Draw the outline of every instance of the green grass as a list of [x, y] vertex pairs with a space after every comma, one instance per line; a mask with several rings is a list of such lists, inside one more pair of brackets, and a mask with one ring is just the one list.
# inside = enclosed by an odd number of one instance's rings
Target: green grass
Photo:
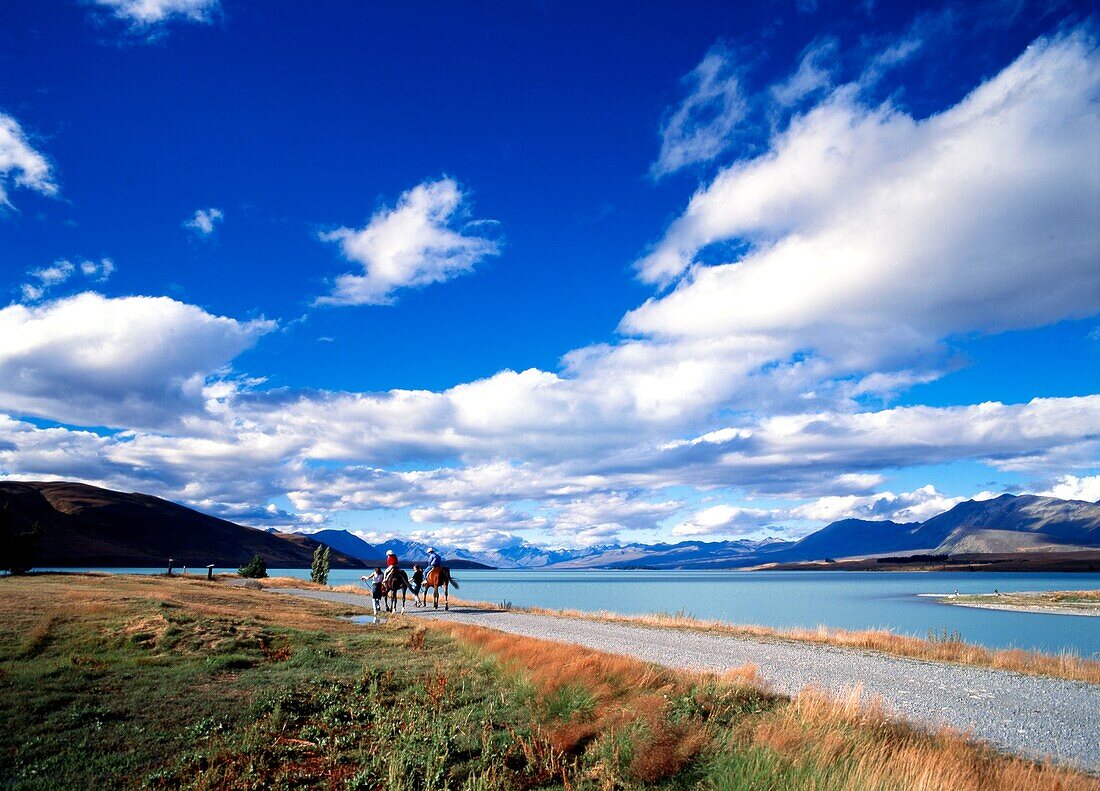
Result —
[[52, 595], [63, 588], [55, 579], [0, 580], [0, 787], [17, 789], [90, 788], [104, 785], [287, 788], [301, 785], [371, 787], [381, 777], [429, 779], [438, 787], [459, 785], [499, 764], [522, 771], [511, 732], [525, 732], [526, 709], [510, 704], [517, 680], [437, 634], [418, 637], [419, 650], [409, 650], [411, 627], [344, 628], [331, 616], [312, 616], [322, 628], [287, 628], [259, 619], [244, 606], [240, 617], [202, 613], [198, 591], [177, 586], [169, 593], [184, 602], [129, 595], [142, 581], [93, 581], [102, 594], [100, 601], [70, 609], [49, 606]]
[[[161, 788], [240, 789], [331, 788], [423, 791], [427, 789], [596, 788], [747, 789], [885, 787], [860, 761], [861, 752], [895, 743], [914, 773], [938, 755], [939, 743], [929, 737], [917, 744], [901, 726], [859, 721], [821, 705], [806, 708], [751, 686], [709, 676], [684, 675], [574, 647], [488, 632], [421, 628], [398, 618], [381, 627], [357, 627], [338, 618], [347, 608], [196, 580], [45, 575], [0, 579], [0, 789]], [[1045, 788], [1053, 777], [1067, 788], [1090, 787], [1079, 777], [964, 748], [955, 763], [1004, 784], [1006, 765], [1027, 781], [1014, 787]], [[981, 780], [961, 787], [996, 787]]]

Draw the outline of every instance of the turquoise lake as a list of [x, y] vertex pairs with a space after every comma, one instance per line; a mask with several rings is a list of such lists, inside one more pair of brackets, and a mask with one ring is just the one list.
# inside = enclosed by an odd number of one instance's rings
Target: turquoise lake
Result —
[[[1100, 659], [1100, 617], [1033, 614], [974, 609], [947, 605], [918, 593], [978, 593], [1072, 589], [1100, 589], [1100, 573], [834, 572], [620, 571], [455, 570], [461, 589], [454, 594], [464, 599], [526, 606], [610, 611], [627, 614], [681, 611], [699, 618], [783, 628], [829, 626], [850, 629], [882, 628], [925, 638], [929, 630], [959, 632], [965, 641], [997, 648], [1014, 647], [1052, 652], [1069, 651]], [[356, 583], [363, 570], [332, 570], [330, 585]], [[271, 569], [270, 574], [308, 578], [308, 569]], [[164, 569], [108, 569], [116, 572], [161, 573]]]

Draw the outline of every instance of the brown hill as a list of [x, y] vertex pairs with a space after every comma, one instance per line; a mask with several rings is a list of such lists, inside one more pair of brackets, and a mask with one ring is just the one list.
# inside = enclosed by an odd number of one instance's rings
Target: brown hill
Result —
[[[309, 568], [317, 542], [297, 535], [291, 538], [235, 524], [153, 496], [137, 493], [128, 494], [72, 482], [0, 482], [0, 508], [8, 507], [18, 532], [38, 524], [43, 532], [32, 561], [36, 567], [96, 566], [105, 567], [161, 567], [172, 557], [176, 566], [201, 567], [212, 563], [220, 567], [237, 567], [258, 553], [270, 568]], [[333, 550], [332, 567], [360, 568], [364, 563]]]

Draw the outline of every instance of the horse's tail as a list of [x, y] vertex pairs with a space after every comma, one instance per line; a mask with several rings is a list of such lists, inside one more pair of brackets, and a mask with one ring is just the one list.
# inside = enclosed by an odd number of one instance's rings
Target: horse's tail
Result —
[[448, 582], [457, 589], [460, 587], [458, 581], [451, 573], [449, 569], [447, 570]]

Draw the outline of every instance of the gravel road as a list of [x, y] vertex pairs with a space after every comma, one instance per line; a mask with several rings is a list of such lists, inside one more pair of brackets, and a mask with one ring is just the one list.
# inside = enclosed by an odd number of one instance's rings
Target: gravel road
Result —
[[[946, 725], [1013, 753], [1036, 758], [1046, 758], [1100, 773], [1100, 685], [1018, 674], [1013, 672], [893, 657], [866, 651], [790, 641], [765, 640], [511, 612], [455, 607], [449, 611], [408, 609], [412, 617], [443, 618], [537, 638], [578, 644], [602, 651], [629, 656], [675, 668], [720, 671], [752, 664], [770, 688], [792, 696], [810, 684], [839, 695], [861, 686], [864, 696], [880, 698], [889, 710], [908, 720], [931, 726]], [[277, 592], [348, 604], [370, 610], [370, 599], [361, 595], [287, 588]]]

